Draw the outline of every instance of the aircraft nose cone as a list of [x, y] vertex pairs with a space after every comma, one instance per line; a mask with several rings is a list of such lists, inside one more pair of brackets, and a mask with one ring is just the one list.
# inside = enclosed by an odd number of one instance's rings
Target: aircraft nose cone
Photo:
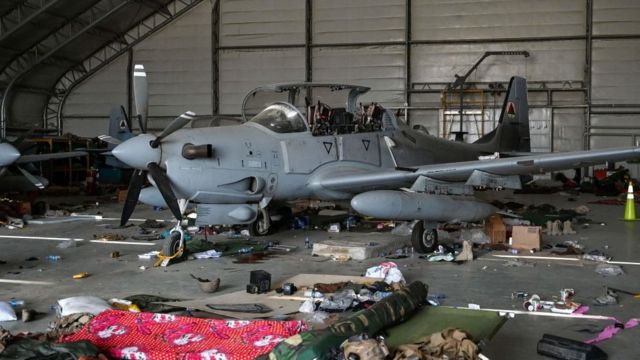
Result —
[[12, 145], [8, 143], [0, 143], [0, 166], [7, 166], [11, 164], [17, 160], [20, 156], [20, 152]]
[[151, 147], [150, 142], [156, 138], [152, 135], [148, 134], [141, 134], [128, 140], [115, 147], [112, 151], [112, 153], [117, 159], [130, 166], [137, 169], [147, 169], [147, 165], [152, 162], [159, 163], [161, 159], [161, 152], [160, 147], [154, 148]]

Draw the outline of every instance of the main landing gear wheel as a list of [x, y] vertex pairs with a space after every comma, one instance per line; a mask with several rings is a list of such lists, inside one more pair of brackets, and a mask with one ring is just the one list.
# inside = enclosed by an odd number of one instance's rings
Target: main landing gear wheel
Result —
[[256, 220], [249, 226], [249, 231], [251, 236], [264, 236], [269, 235], [272, 229], [272, 224], [271, 219], [269, 213], [267, 209], [261, 208], [258, 212]]
[[411, 236], [411, 241], [414, 248], [418, 253], [429, 253], [434, 251], [436, 247], [438, 242], [437, 235], [437, 228], [429, 228], [425, 229], [425, 225], [424, 221], [418, 221], [413, 228]]

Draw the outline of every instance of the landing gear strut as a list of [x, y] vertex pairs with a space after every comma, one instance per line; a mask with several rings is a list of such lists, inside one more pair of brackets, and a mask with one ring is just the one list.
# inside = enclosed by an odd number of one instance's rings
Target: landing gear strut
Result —
[[272, 229], [272, 224], [269, 212], [266, 208], [259, 208], [256, 220], [249, 226], [249, 231], [251, 236], [264, 236], [269, 235]]
[[419, 253], [429, 253], [434, 251], [438, 243], [437, 234], [436, 224], [426, 224], [426, 226], [424, 221], [418, 221], [414, 226], [412, 231], [411, 238], [412, 244], [415, 250]]

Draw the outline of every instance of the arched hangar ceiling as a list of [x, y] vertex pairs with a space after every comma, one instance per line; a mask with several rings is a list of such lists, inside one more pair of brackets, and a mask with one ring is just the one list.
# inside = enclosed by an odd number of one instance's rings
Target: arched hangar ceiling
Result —
[[7, 125], [32, 126], [42, 126], [44, 121], [48, 121], [46, 107], [55, 107], [63, 102], [66, 94], [79, 82], [86, 78], [143, 39], [203, 0], [5, 0], [0, 2], [0, 90], [1, 94], [0, 115], [0, 136], [5, 137]]

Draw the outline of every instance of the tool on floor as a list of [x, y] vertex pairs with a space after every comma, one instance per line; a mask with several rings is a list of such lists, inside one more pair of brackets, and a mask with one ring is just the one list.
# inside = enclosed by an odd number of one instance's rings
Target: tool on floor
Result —
[[582, 342], [557, 336], [548, 334], [544, 334], [541, 340], [538, 342], [537, 349], [538, 354], [557, 359], [573, 359], [596, 360], [607, 360], [607, 354], [597, 346], [586, 344]]
[[632, 292], [625, 290], [620, 289], [611, 287], [608, 287], [609, 290], [612, 290], [618, 293], [621, 293], [633, 296], [636, 299], [640, 299], [640, 292]]
[[254, 304], [206, 304], [207, 307], [213, 310], [234, 312], [257, 313], [266, 313], [274, 311], [267, 306], [259, 303]]

